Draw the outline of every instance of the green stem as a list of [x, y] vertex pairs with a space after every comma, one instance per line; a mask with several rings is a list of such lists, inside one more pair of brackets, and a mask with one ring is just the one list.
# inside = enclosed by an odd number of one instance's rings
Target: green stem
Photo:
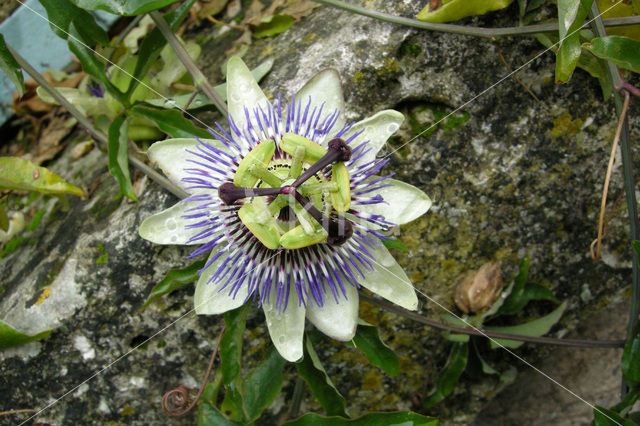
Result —
[[117, 50], [119, 45], [123, 42], [125, 38], [138, 24], [144, 15], [138, 15], [133, 19], [129, 23], [126, 27], [118, 37], [111, 45], [110, 51], [107, 58], [107, 62], [112, 62], [113, 55]]
[[[630, 148], [630, 140], [628, 119], [625, 114], [620, 135], [620, 144], [625, 194], [629, 219], [630, 233], [631, 240], [640, 240], [640, 230], [635, 192], [632, 159]], [[629, 245], [632, 255], [632, 296], [629, 321], [627, 331], [627, 339], [631, 339], [638, 322], [640, 302], [640, 278], [639, 257], [635, 250]], [[590, 14], [593, 30], [597, 37], [606, 37], [606, 32], [596, 2], [593, 2]], [[606, 60], [606, 67], [609, 78], [614, 88], [624, 87], [624, 82], [616, 65]], [[619, 91], [613, 93], [616, 110], [618, 115], [622, 114], [623, 99]], [[629, 389], [623, 377], [622, 381], [621, 392], [622, 398]]]
[[225, 102], [222, 99], [215, 91], [202, 72], [196, 65], [191, 58], [182, 43], [173, 32], [162, 15], [157, 11], [152, 11], [149, 14], [162, 34], [167, 40], [189, 73], [194, 83], [214, 104], [225, 117], [228, 113]]
[[305, 383], [302, 378], [298, 377], [295, 384], [294, 390], [292, 395], [292, 399], [291, 406], [288, 413], [288, 418], [291, 419], [297, 417], [298, 415], [303, 396]]
[[[426, 30], [480, 37], [491, 38], [502, 36], [519, 36], [558, 31], [558, 27], [557, 23], [551, 23], [517, 27], [497, 28], [487, 28], [438, 23], [432, 23], [409, 18], [400, 17], [380, 12], [349, 4], [339, 0], [314, 0], [315, 2], [377, 19], [383, 21]], [[603, 20], [606, 26], [618, 26], [636, 24], [640, 23], [640, 16], [632, 16], [634, 17], [616, 18]]]
[[[104, 149], [106, 149], [108, 142], [107, 136], [99, 130], [96, 130], [90, 120], [76, 108], [38, 73], [30, 64], [15, 51], [11, 47], [7, 45], [7, 47], [18, 63], [21, 67], [62, 106], [77, 120], [80, 125], [84, 127], [91, 137], [101, 144]], [[144, 163], [135, 157], [131, 155], [127, 157], [131, 164], [160, 185], [180, 198], [184, 198], [189, 195], [183, 190], [175, 185], [166, 178]]]
[[375, 297], [362, 292], [360, 292], [359, 297], [367, 302], [415, 321], [440, 330], [447, 331], [459, 334], [474, 335], [489, 337], [495, 339], [503, 339], [533, 343], [586, 348], [619, 348], [624, 346], [625, 340], [619, 340], [607, 341], [597, 340], [567, 339], [561, 339], [546, 337], [541, 337], [527, 336], [508, 333], [498, 332], [444, 324], [436, 320], [431, 319], [419, 314], [405, 309], [390, 302]]

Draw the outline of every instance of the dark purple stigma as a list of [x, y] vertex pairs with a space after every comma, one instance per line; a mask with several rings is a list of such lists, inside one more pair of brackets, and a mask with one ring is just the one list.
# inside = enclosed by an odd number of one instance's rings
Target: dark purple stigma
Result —
[[271, 196], [280, 194], [283, 188], [250, 188], [238, 187], [230, 182], [226, 182], [218, 187], [218, 193], [219, 197], [225, 204], [229, 205], [233, 204], [240, 199], [258, 196]]
[[296, 180], [291, 186], [295, 188], [299, 186], [319, 171], [323, 169], [327, 166], [337, 161], [342, 161], [340, 162], [348, 161], [351, 157], [351, 149], [345, 142], [345, 141], [339, 138], [334, 138], [329, 143], [327, 153], [312, 165], [300, 176]]

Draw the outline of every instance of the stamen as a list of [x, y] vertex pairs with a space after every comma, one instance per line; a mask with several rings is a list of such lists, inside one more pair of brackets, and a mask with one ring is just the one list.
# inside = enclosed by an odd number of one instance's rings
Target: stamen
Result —
[[341, 245], [347, 241], [353, 234], [353, 228], [350, 222], [345, 218], [343, 216], [337, 215], [337, 219], [326, 216], [315, 207], [311, 202], [296, 191], [293, 191], [293, 194], [296, 199], [303, 207], [328, 233], [327, 242], [332, 245]]
[[297, 187], [321, 170], [337, 161], [345, 162], [349, 160], [351, 156], [351, 149], [341, 138], [336, 138], [329, 141], [327, 153], [313, 164], [292, 184], [293, 187]]

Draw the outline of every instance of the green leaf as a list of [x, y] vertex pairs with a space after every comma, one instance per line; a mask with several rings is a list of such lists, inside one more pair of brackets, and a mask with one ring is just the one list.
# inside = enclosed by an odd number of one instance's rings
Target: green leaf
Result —
[[263, 38], [273, 36], [281, 33], [289, 29], [293, 24], [295, 20], [291, 15], [281, 14], [277, 14], [262, 20], [254, 29], [252, 35], [256, 38]]
[[95, 22], [95, 18], [89, 13], [82, 9], [77, 7], [68, 0], [39, 0], [46, 10], [49, 22], [52, 30], [57, 36], [66, 40], [69, 39], [69, 33], [71, 33], [71, 26], [74, 25], [78, 31], [72, 35], [79, 38], [79, 40], [91, 46], [98, 44], [103, 45], [107, 45], [109, 40], [106, 32]]
[[323, 407], [329, 416], [335, 416], [348, 417], [345, 408], [345, 399], [336, 388], [327, 374], [313, 347], [310, 339], [306, 336], [305, 340], [304, 357], [296, 366], [299, 376], [307, 382], [315, 398]]
[[69, 38], [68, 43], [69, 48], [76, 56], [80, 62], [84, 71], [95, 79], [103, 84], [108, 92], [118, 99], [121, 103], [125, 103], [126, 99], [123, 98], [123, 94], [114, 86], [108, 78], [105, 72], [105, 68], [103, 63], [99, 61], [92, 50], [78, 40], [80, 37], [74, 23], [71, 23], [69, 30], [70, 34], [74, 36]]
[[622, 398], [621, 402], [612, 407], [611, 410], [623, 416], [627, 415], [628, 413], [633, 407], [640, 397], [640, 389], [639, 389], [629, 392]]
[[52, 330], [46, 330], [33, 335], [28, 335], [20, 332], [4, 322], [0, 320], [0, 350], [22, 345], [28, 343], [45, 338], [50, 334]]
[[[130, 99], [140, 80], [146, 77], [167, 41], [159, 30], [155, 27], [143, 41], [138, 52], [138, 57], [133, 74], [134, 78], [130, 80], [130, 84], [126, 92], [127, 99]], [[196, 0], [187, 0], [175, 9], [163, 16], [172, 30], [175, 31], [183, 22]]]
[[640, 42], [631, 38], [620, 36], [608, 36], [593, 39], [590, 43], [585, 43], [582, 47], [601, 59], [609, 60], [619, 67], [632, 71], [636, 73], [640, 73], [640, 55], [637, 53], [640, 52]]
[[9, 225], [9, 220], [7, 215], [3, 207], [1, 205], [0, 207], [0, 230], [7, 232]]
[[500, 308], [495, 315], [509, 315], [517, 313], [526, 305], [526, 301], [524, 301], [524, 294], [527, 281], [530, 262], [528, 255], [525, 256], [520, 263], [518, 275], [514, 278], [514, 282], [511, 291]]
[[5, 72], [16, 88], [21, 98], [24, 93], [24, 87], [23, 76], [21, 68], [7, 47], [3, 35], [0, 33], [0, 68]]
[[513, 0], [451, 0], [449, 1], [444, 1], [437, 9], [430, 11], [430, 4], [424, 7], [417, 16], [417, 19], [430, 22], [440, 23], [456, 21], [471, 16], [482, 15], [488, 12], [498, 10], [509, 6]]
[[241, 307], [225, 313], [224, 318], [226, 327], [226, 331], [221, 341], [220, 347], [221, 367], [225, 389], [225, 397], [221, 407], [223, 412], [228, 414], [228, 417], [233, 420], [240, 421], [244, 419], [243, 405], [242, 401], [240, 372], [242, 361], [242, 349], [243, 337], [246, 326], [246, 320], [249, 304], [245, 304]]
[[627, 384], [633, 387], [638, 387], [640, 384], [640, 328], [637, 327], [632, 337], [625, 342], [624, 351], [622, 357], [621, 365], [623, 376]]
[[58, 175], [43, 167], [38, 166], [26, 160], [16, 157], [0, 157], [0, 189], [35, 191], [40, 193], [57, 195], [66, 194], [70, 194], [82, 197], [85, 195], [82, 189], [70, 184]]
[[399, 361], [394, 351], [381, 340], [379, 336], [378, 328], [361, 320], [359, 323], [355, 336], [353, 338], [353, 342], [357, 348], [363, 351], [370, 363], [380, 368], [390, 375], [395, 376], [399, 374]]
[[100, 9], [116, 15], [129, 16], [142, 14], [165, 7], [179, 0], [93, 0], [71, 0], [75, 5], [83, 9], [92, 10]]
[[468, 343], [454, 343], [446, 365], [439, 375], [435, 387], [423, 403], [423, 408], [427, 409], [445, 398], [452, 393], [460, 377], [466, 366], [468, 357]]
[[[460, 318], [449, 314], [442, 314], [441, 317], [443, 321], [451, 325], [463, 327], [468, 327], [471, 325], [475, 325], [469, 320], [466, 322]], [[465, 334], [461, 334], [453, 333], [449, 331], [442, 331], [441, 335], [446, 339], [453, 342], [468, 342], [470, 336]]]
[[271, 404], [280, 393], [282, 385], [282, 371], [286, 362], [272, 346], [266, 359], [247, 375], [243, 383], [243, 398], [245, 411], [249, 420], [254, 421], [258, 419], [265, 408], [269, 407]]
[[636, 423], [630, 420], [622, 418], [621, 416], [613, 411], [600, 406], [596, 405], [593, 411], [594, 413], [594, 425], [597, 426], [637, 426]]
[[210, 138], [211, 134], [205, 130], [195, 126], [192, 122], [184, 117], [180, 111], [174, 110], [151, 109], [139, 106], [135, 106], [131, 110], [132, 113], [142, 116], [149, 120], [159, 128], [163, 132], [174, 138], [194, 138], [192, 137]]
[[219, 410], [219, 409], [213, 406], [208, 403], [202, 403], [198, 409], [197, 424], [199, 426], [226, 426], [239, 425], [240, 423], [227, 419]]
[[408, 252], [408, 248], [398, 239], [385, 239], [383, 240], [382, 241], [384, 246], [388, 248], [394, 248], [403, 251]]
[[561, 44], [556, 53], [556, 63], [555, 78], [557, 83], [564, 83], [568, 81], [572, 74], [578, 62], [581, 53], [580, 40], [580, 29], [591, 7], [592, 0], [558, 0], [559, 32]]
[[284, 425], [291, 426], [340, 426], [344, 425], [353, 426], [386, 426], [390, 425], [405, 426], [436, 426], [438, 423], [438, 419], [421, 415], [417, 413], [405, 411], [406, 412], [373, 412], [354, 419], [346, 419], [339, 417], [326, 417], [313, 413], [307, 414], [297, 419], [284, 423]]
[[137, 202], [137, 198], [134, 193], [130, 177], [128, 162], [128, 120], [125, 113], [121, 113], [114, 119], [109, 128], [108, 135], [108, 164], [110, 173], [116, 178], [123, 194], [132, 200]]
[[150, 303], [164, 295], [174, 291], [197, 280], [199, 276], [199, 271], [205, 266], [206, 260], [200, 260], [180, 269], [171, 269], [165, 276], [151, 291], [147, 299], [140, 309], [142, 309], [149, 305]]
[[[548, 333], [552, 326], [558, 322], [562, 315], [567, 305], [566, 300], [552, 312], [547, 315], [532, 321], [522, 324], [514, 326], [502, 326], [486, 327], [486, 330], [526, 336], [533, 336], [538, 337]], [[496, 349], [501, 345], [508, 348], [514, 349], [519, 347], [525, 342], [501, 339], [491, 339], [490, 344], [492, 349]]]

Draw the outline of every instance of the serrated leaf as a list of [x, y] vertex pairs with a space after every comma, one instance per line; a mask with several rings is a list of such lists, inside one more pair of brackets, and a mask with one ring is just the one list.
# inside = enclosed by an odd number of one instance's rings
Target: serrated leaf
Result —
[[[559, 321], [568, 303], [565, 301], [553, 311], [547, 315], [532, 321], [522, 324], [514, 326], [500, 326], [486, 327], [486, 330], [526, 336], [533, 336], [538, 337], [548, 333], [551, 328]], [[508, 348], [514, 349], [520, 347], [525, 342], [502, 339], [491, 339], [490, 344], [492, 349], [496, 349], [501, 345]]]
[[582, 47], [598, 57], [612, 62], [619, 67], [632, 71], [636, 73], [640, 73], [640, 55], [637, 53], [640, 52], [640, 42], [630, 38], [622, 36], [608, 36], [593, 39], [590, 43], [585, 43]]
[[279, 34], [289, 29], [295, 21], [293, 17], [289, 15], [277, 14], [262, 20], [254, 29], [252, 33], [253, 37], [258, 38], [265, 38]]
[[22, 97], [24, 93], [24, 85], [23, 76], [21, 68], [7, 47], [3, 35], [0, 33], [0, 69], [2, 69], [12, 82], [16, 88], [20, 97]]
[[155, 109], [136, 106], [131, 109], [131, 113], [142, 116], [149, 120], [163, 132], [174, 138], [194, 138], [192, 137], [210, 138], [211, 134], [205, 130], [195, 126], [191, 121], [184, 117], [180, 111], [174, 110]]
[[298, 373], [305, 381], [309, 386], [315, 398], [323, 407], [329, 416], [335, 416], [348, 417], [345, 408], [345, 399], [336, 388], [327, 374], [313, 347], [310, 339], [305, 337], [304, 357], [296, 366]]
[[578, 62], [581, 53], [580, 40], [580, 30], [591, 7], [592, 0], [558, 0], [559, 26], [559, 32], [561, 43], [556, 53], [556, 60], [555, 79], [557, 83], [564, 83], [568, 81], [572, 74]]
[[172, 292], [184, 286], [194, 282], [199, 278], [199, 271], [205, 266], [206, 260], [200, 260], [202, 261], [197, 261], [183, 268], [170, 270], [160, 282], [154, 286], [145, 302], [140, 309], [142, 309], [149, 305], [150, 303], [164, 295]]
[[621, 364], [623, 376], [627, 384], [633, 387], [638, 387], [640, 384], [640, 328], [637, 328], [631, 338], [625, 343]]
[[108, 164], [110, 173], [115, 177], [123, 194], [132, 200], [137, 202], [137, 198], [134, 194], [130, 176], [128, 161], [128, 118], [123, 112], [114, 119], [109, 128], [108, 135]]
[[254, 421], [258, 419], [265, 408], [269, 407], [271, 404], [280, 393], [282, 385], [282, 370], [287, 361], [279, 355], [277, 350], [272, 346], [266, 359], [248, 374], [243, 383], [242, 388], [244, 406], [246, 415], [250, 421]]
[[382, 241], [384, 246], [388, 248], [394, 248], [403, 251], [408, 252], [408, 248], [398, 239], [385, 239], [383, 240]]
[[[138, 85], [140, 80], [146, 77], [167, 41], [159, 30], [155, 27], [143, 41], [138, 52], [138, 57], [133, 75], [134, 77], [131, 81], [126, 93], [127, 100], [129, 99]], [[183, 22], [196, 0], [187, 0], [172, 11], [162, 16], [174, 32]]]
[[412, 412], [406, 411], [404, 412], [373, 412], [354, 419], [347, 419], [334, 416], [330, 417], [326, 417], [313, 413], [306, 414], [297, 419], [284, 423], [284, 425], [291, 426], [341, 426], [345, 425], [352, 426], [386, 426], [390, 425], [405, 426], [437, 426], [439, 420], [437, 419]]
[[68, 0], [39, 0], [46, 10], [48, 18], [52, 31], [61, 38], [67, 40], [71, 31], [71, 26], [74, 24], [78, 31], [73, 35], [83, 42], [91, 46], [98, 44], [103, 45], [108, 45], [108, 37], [106, 32], [95, 22], [95, 18], [88, 12], [74, 5]]
[[394, 351], [381, 340], [379, 334], [377, 327], [360, 320], [353, 341], [356, 347], [362, 351], [366, 356], [370, 363], [380, 368], [389, 375], [396, 376], [399, 372], [399, 361]]
[[38, 166], [26, 160], [16, 157], [0, 157], [0, 189], [35, 191], [41, 193], [58, 195], [63, 194], [70, 194], [82, 197], [84, 193], [81, 189], [66, 182], [63, 178], [43, 167]]
[[117, 15], [130, 16], [146, 13], [162, 8], [171, 4], [179, 0], [71, 0], [75, 5], [83, 9], [92, 10], [103, 10]]
[[468, 357], [468, 343], [455, 343], [452, 348], [446, 365], [439, 375], [435, 387], [427, 398], [423, 401], [423, 408], [427, 409], [438, 402], [442, 400], [452, 393], [460, 377], [466, 366]]
[[0, 321], [0, 350], [22, 345], [28, 343], [45, 338], [50, 334], [52, 330], [46, 330], [33, 335], [28, 335], [20, 332], [1, 320]]

